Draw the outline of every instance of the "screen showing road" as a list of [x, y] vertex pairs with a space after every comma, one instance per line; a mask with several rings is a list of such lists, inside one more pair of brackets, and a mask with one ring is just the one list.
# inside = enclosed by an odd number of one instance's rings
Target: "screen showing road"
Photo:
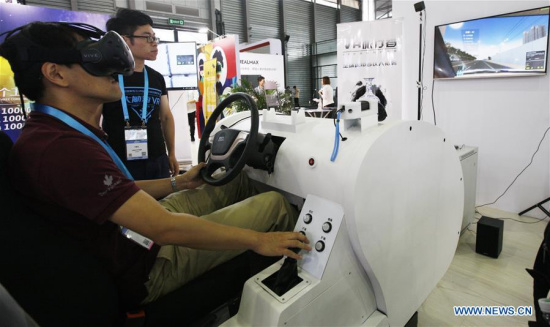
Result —
[[537, 75], [546, 74], [549, 24], [549, 7], [545, 7], [449, 24], [435, 26], [434, 51], [434, 78], [500, 77]]

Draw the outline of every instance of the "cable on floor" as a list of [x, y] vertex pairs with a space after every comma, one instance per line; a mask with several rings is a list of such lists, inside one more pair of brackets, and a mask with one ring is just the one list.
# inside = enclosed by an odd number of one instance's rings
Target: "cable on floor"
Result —
[[[542, 219], [533, 217], [525, 217], [531, 219], [535, 219], [536, 221], [529, 222], [523, 221], [513, 218], [493, 217], [488, 216], [481, 214], [476, 208], [476, 213], [489, 218], [505, 220], [512, 220], [521, 223], [528, 224], [532, 224], [539, 223], [542, 221], [546, 220], [548, 217], [549, 216], [546, 216], [543, 218]], [[481, 217], [480, 218], [474, 217], [475, 219], [479, 220]], [[473, 223], [470, 224], [477, 224], [477, 222]]]
[[533, 154], [529, 163], [514, 179], [501, 195], [497, 197], [497, 199], [492, 202], [477, 206], [475, 207], [477, 208], [496, 203], [502, 196], [506, 194], [506, 193], [510, 188], [523, 173], [533, 162], [534, 158], [536, 154], [539, 150], [541, 145], [547, 134], [550, 129], [550, 127], [548, 127], [544, 133], [543, 137], [540, 141], [536, 150]]

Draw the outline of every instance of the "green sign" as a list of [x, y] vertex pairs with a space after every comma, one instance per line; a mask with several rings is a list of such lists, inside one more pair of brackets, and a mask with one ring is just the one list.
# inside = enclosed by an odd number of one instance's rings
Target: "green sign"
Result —
[[168, 23], [172, 25], [178, 25], [182, 26], [184, 25], [184, 21], [183, 19], [179, 19], [169, 18], [169, 19]]

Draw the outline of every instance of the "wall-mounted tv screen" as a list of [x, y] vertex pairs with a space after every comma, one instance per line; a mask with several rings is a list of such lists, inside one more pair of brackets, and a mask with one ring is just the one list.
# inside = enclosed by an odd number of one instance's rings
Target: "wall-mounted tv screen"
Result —
[[549, 20], [549, 7], [543, 7], [488, 17], [435, 26], [434, 49], [434, 79], [445, 79], [493, 77], [528, 76], [545, 75], [547, 70]]
[[168, 89], [197, 89], [198, 83], [197, 64], [196, 60], [197, 54], [196, 42], [179, 42], [177, 43], [162, 43], [158, 45], [158, 53], [156, 61], [146, 61], [146, 65], [156, 70], [163, 75]]

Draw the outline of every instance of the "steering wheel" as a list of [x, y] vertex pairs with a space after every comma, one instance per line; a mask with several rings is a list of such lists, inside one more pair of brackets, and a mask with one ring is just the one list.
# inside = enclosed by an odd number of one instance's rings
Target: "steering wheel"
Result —
[[[198, 162], [206, 162], [206, 166], [200, 172], [202, 177], [205, 182], [211, 185], [218, 186], [226, 184], [236, 177], [244, 167], [246, 162], [257, 146], [256, 142], [258, 133], [259, 119], [258, 109], [255, 102], [252, 97], [244, 93], [234, 93], [225, 98], [216, 108], [209, 118], [202, 134], [199, 145], [198, 156]], [[244, 101], [250, 109], [251, 115], [251, 124], [250, 131], [248, 132], [226, 128], [219, 131], [215, 134], [212, 143], [210, 143], [210, 135], [216, 124], [217, 119], [222, 113], [225, 108], [236, 100]], [[225, 168], [225, 175], [215, 178], [211, 176], [221, 167]], [[206, 152], [210, 150], [209, 158], [205, 158]]]

